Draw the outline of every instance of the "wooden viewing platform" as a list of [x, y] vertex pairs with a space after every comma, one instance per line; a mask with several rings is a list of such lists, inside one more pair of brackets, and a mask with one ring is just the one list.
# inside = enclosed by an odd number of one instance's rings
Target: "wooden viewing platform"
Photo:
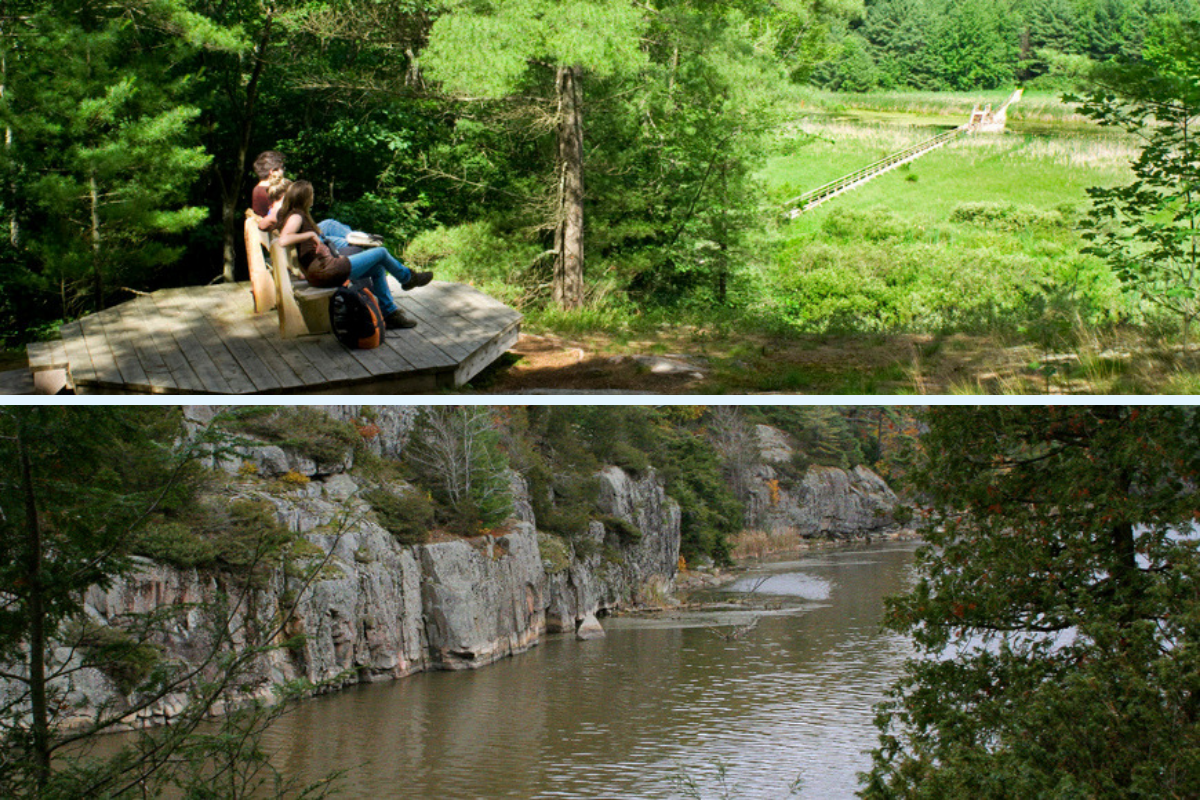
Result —
[[63, 326], [60, 340], [28, 347], [30, 366], [35, 375], [65, 368], [67, 385], [78, 394], [285, 394], [308, 393], [388, 394], [434, 391], [463, 385], [518, 341], [521, 314], [470, 286], [439, 281], [406, 293], [392, 280], [393, 294], [406, 314], [419, 322], [416, 328], [387, 331], [383, 345], [373, 350], [348, 350], [329, 333], [282, 340], [276, 313], [255, 314], [248, 282], [158, 290]]

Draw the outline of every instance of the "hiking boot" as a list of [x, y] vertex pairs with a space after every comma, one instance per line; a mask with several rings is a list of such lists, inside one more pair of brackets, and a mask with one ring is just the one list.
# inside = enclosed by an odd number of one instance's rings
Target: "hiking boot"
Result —
[[416, 327], [417, 322], [407, 317], [401, 309], [397, 309], [385, 317], [384, 321], [387, 329], [403, 329]]
[[407, 291], [429, 284], [433, 277], [433, 273], [428, 270], [423, 272], [413, 272], [409, 281], [401, 285], [403, 290]]

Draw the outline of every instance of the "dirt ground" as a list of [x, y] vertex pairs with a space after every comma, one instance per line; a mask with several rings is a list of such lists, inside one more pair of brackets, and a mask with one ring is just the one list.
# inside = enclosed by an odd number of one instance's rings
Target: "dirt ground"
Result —
[[701, 392], [705, 371], [699, 367], [688, 369], [664, 368], [656, 372], [650, 364], [634, 355], [612, 353], [610, 343], [602, 341], [568, 341], [557, 337], [522, 334], [517, 345], [471, 384], [479, 391], [498, 394], [547, 393], [607, 393], [686, 394]]
[[1051, 351], [1029, 344], [1010, 344], [993, 337], [964, 335], [816, 336], [782, 340], [765, 337], [725, 339], [690, 331], [671, 331], [651, 341], [617, 343], [603, 337], [571, 340], [549, 335], [523, 334], [515, 347], [472, 383], [470, 391], [494, 394], [617, 393], [656, 394], [862, 394], [869, 395], [1186, 393], [1200, 371], [1200, 360], [1195, 351], [1157, 347], [1129, 337], [1089, 341]]

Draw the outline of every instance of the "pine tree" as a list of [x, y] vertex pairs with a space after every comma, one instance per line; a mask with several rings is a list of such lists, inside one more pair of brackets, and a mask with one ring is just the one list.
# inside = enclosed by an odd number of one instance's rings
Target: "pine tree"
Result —
[[[52, 682], [57, 666], [50, 657], [54, 643], [67, 624], [81, 615], [84, 590], [93, 585], [105, 586], [131, 568], [130, 556], [134, 530], [180, 486], [181, 469], [170, 449], [171, 412], [151, 407], [17, 407], [0, 411], [0, 457], [5, 465], [0, 487], [0, 623], [0, 665], [21, 664], [23, 669], [2, 676], [26, 687], [23, 695], [6, 695], [0, 707], [0, 739], [5, 747], [28, 754], [24, 764], [0, 763], [0, 788], [20, 796], [50, 784], [52, 757], [61, 744], [56, 734], [58, 708]], [[13, 721], [23, 704], [28, 706], [28, 726]]]
[[1011, 81], [1015, 73], [1018, 53], [1017, 38], [1014, 21], [1003, 6], [990, 0], [967, 0], [966, 2], [949, 4], [944, 15], [936, 25], [930, 36], [930, 51], [939, 61], [939, 75], [944, 86], [955, 90], [986, 89], [995, 88]]
[[878, 716], [881, 737], [863, 795], [872, 798], [1070, 796], [1104, 798], [1196, 796], [1200, 791], [1200, 558], [1193, 525], [1200, 512], [1200, 417], [1192, 407], [994, 407], [939, 407], [929, 410], [914, 488], [928, 509], [914, 590], [889, 602], [886, 624], [913, 637], [919, 655], [909, 662]]
[[568, 309], [581, 305], [584, 298], [584, 83], [586, 76], [604, 76], [637, 70], [645, 61], [640, 45], [646, 20], [635, 6], [586, 0], [561, 3], [548, 0], [490, 0], [486, 2], [457, 2], [434, 24], [423, 60], [430, 73], [450, 90], [477, 97], [502, 98], [525, 90], [552, 94], [554, 110], [551, 117], [556, 134], [556, 171], [557, 199], [553, 216], [555, 265], [552, 290], [554, 302]]
[[6, 54], [7, 81], [1, 113], [13, 143], [0, 155], [5, 206], [19, 217], [23, 246], [38, 263], [39, 288], [61, 295], [64, 315], [102, 307], [118, 287], [143, 280], [153, 269], [175, 262], [181, 250], [169, 244], [170, 237], [203, 221], [205, 209], [184, 205], [188, 188], [210, 159], [196, 143], [192, 127], [199, 110], [176, 102], [185, 80], [172, 74], [172, 65], [187, 40], [162, 37], [160, 28], [174, 29], [176, 19], [158, 6], [100, 4], [87, 0], [68, 0], [63, 3], [43, 4], [12, 31]]

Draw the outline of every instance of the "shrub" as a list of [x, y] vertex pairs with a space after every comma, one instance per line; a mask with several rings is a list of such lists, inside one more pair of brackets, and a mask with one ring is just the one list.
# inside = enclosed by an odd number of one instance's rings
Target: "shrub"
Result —
[[1013, 203], [995, 202], [969, 202], [956, 205], [950, 215], [951, 221], [969, 223], [1004, 231], [1017, 231], [1036, 226], [1047, 227], [1065, 227], [1069, 222], [1060, 209], [1053, 209], [1044, 212], [1029, 206], [1019, 206]]
[[364, 498], [372, 507], [380, 524], [393, 535], [397, 542], [404, 545], [414, 545], [423, 543], [428, 540], [428, 535], [434, 524], [434, 507], [427, 495], [415, 490], [396, 492], [383, 488], [376, 488], [364, 492]]
[[570, 568], [571, 560], [569, 546], [560, 537], [548, 534], [540, 533], [538, 537], [539, 554], [545, 570], [548, 575], [554, 575], [565, 571]]
[[614, 533], [622, 545], [634, 544], [640, 541], [643, 535], [641, 529], [636, 525], [622, 518], [609, 515], [605, 515], [597, 518], [605, 527], [606, 532]]
[[821, 226], [822, 232], [833, 238], [845, 241], [860, 240], [874, 242], [881, 242], [895, 240], [901, 238], [907, 225], [886, 209], [856, 210], [852, 208], [841, 207], [831, 210]]
[[162, 652], [159, 646], [132, 635], [121, 628], [113, 625], [103, 625], [89, 618], [81, 618], [72, 630], [67, 631], [68, 640], [76, 642], [82, 654], [85, 663], [100, 670], [115, 682], [122, 693], [129, 694], [143, 685], [162, 661]]
[[333, 464], [344, 460], [362, 440], [353, 424], [332, 419], [329, 415], [318, 409], [307, 407], [260, 407], [248, 406], [231, 411], [225, 424], [231, 432], [243, 434], [274, 444], [312, 459], [320, 464]]
[[457, 279], [483, 286], [488, 292], [507, 302], [518, 301], [534, 287], [530, 268], [544, 249], [536, 242], [518, 232], [501, 230], [493, 221], [479, 221], [451, 228], [443, 227], [421, 233], [410, 242], [404, 253], [405, 260], [420, 265], [427, 265], [436, 261], [439, 275], [452, 280]]
[[261, 580], [268, 570], [279, 563], [287, 549], [297, 539], [296, 535], [278, 522], [274, 506], [269, 501], [244, 498], [232, 499], [214, 496], [207, 498], [169, 517], [161, 516], [152, 520], [139, 534], [133, 548], [137, 554], [185, 568], [205, 568], [224, 567], [239, 572], [250, 571], [249, 576]]

